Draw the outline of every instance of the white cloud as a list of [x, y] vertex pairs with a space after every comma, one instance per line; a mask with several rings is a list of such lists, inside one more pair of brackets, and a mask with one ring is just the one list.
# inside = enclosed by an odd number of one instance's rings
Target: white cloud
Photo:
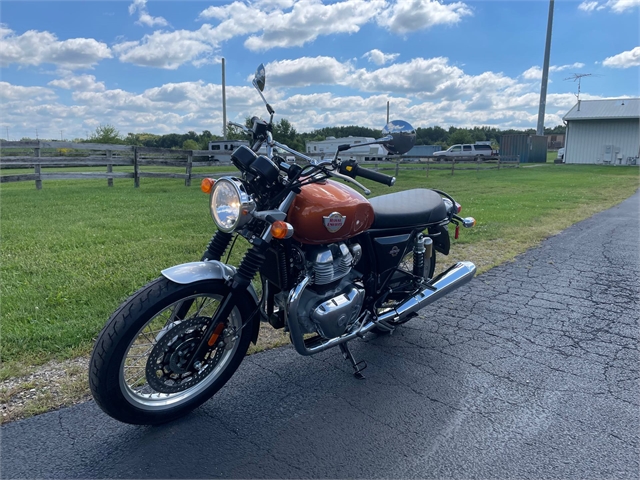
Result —
[[140, 25], [145, 25], [150, 27], [159, 26], [167, 26], [168, 24], [167, 20], [162, 17], [154, 17], [150, 15], [146, 6], [147, 0], [134, 0], [132, 4], [128, 7], [129, 14], [132, 15], [138, 12], [139, 19], [136, 23]]
[[357, 69], [348, 62], [340, 62], [332, 57], [303, 57], [293, 60], [287, 60], [269, 63], [266, 67], [268, 85], [278, 87], [296, 87], [325, 84], [332, 85], [344, 85], [363, 92], [384, 92], [394, 94], [404, 94], [420, 98], [439, 98], [443, 99], [456, 98], [490, 90], [501, 90], [514, 87], [517, 82], [501, 73], [487, 72], [474, 76], [465, 74], [461, 68], [451, 65], [447, 58], [441, 57], [427, 59], [417, 58], [405, 63], [399, 63], [381, 68], [369, 70], [364, 68]]
[[68, 75], [62, 78], [54, 80], [49, 82], [48, 85], [64, 89], [83, 92], [84, 91], [105, 91], [105, 87], [104, 82], [97, 82], [95, 76], [83, 74], [78, 76]]
[[[324, 4], [319, 0], [301, 0], [294, 4], [292, 10], [286, 13], [278, 11], [270, 14], [262, 26], [261, 35], [251, 35], [245, 42], [245, 47], [253, 51], [262, 51], [277, 47], [284, 47], [301, 46], [321, 36], [339, 33], [347, 33], [352, 34], [358, 32], [361, 26], [369, 22], [386, 2], [382, 0], [348, 0], [331, 4]], [[235, 21], [246, 21], [246, 19], [235, 19]]]
[[635, 7], [640, 6], [640, 0], [609, 0], [606, 2], [600, 3], [594, 0], [585, 0], [579, 4], [578, 9], [589, 13], [595, 10], [600, 11], [608, 8], [617, 13], [622, 13]]
[[598, 2], [596, 1], [583, 1], [578, 7], [578, 9], [587, 12], [591, 12], [596, 9], [597, 6], [598, 8]]
[[522, 73], [522, 77], [525, 79], [530, 80], [534, 80], [541, 79], [542, 77], [542, 71], [541, 67], [537, 66], [533, 66]]
[[402, 34], [428, 28], [437, 25], [442, 24], [446, 25], [459, 23], [463, 17], [472, 15], [472, 11], [464, 2], [459, 2], [444, 4], [436, 0], [398, 0], [388, 8], [380, 12], [378, 19], [378, 23], [393, 32]]
[[268, 63], [266, 67], [267, 75], [267, 81], [269, 85], [290, 87], [297, 86], [304, 86], [324, 84], [330, 84], [334, 85], [346, 82], [349, 74], [352, 70], [352, 66], [340, 62], [334, 58], [320, 56], [318, 57], [304, 57], [293, 60], [285, 60]]
[[621, 13], [632, 8], [640, 6], [640, 0], [609, 0], [606, 5], [612, 9], [615, 13]]
[[[415, 126], [463, 126], [488, 125], [504, 128], [529, 128], [535, 125], [539, 98], [539, 85], [521, 75], [516, 78], [489, 71], [476, 75], [467, 74], [461, 66], [453, 65], [445, 57], [421, 58], [382, 67], [360, 68], [332, 57], [318, 56], [278, 61], [267, 64], [267, 97], [277, 112], [276, 120], [287, 117], [298, 131], [307, 131], [329, 125], [360, 125], [379, 128], [385, 123], [386, 103], [390, 101], [392, 118], [404, 118]], [[36, 126], [41, 138], [59, 137], [59, 130], [63, 130], [66, 138], [83, 137], [101, 123], [111, 123], [123, 133], [134, 132], [164, 133], [208, 130], [221, 134], [221, 86], [201, 80], [160, 84], [142, 91], [129, 91], [121, 88], [109, 89], [92, 75], [75, 75], [68, 72], [60, 78], [50, 81], [48, 87], [23, 87], [0, 82], [0, 99], [6, 112], [0, 124], [10, 126], [12, 136], [34, 136]], [[247, 116], [258, 115], [266, 116], [265, 106], [247, 80], [241, 86], [227, 85], [227, 112], [230, 120], [242, 122]], [[576, 101], [573, 93], [547, 95], [547, 125], [561, 124], [561, 118]], [[318, 84], [339, 85], [350, 90], [345, 94], [337, 90], [321, 93], [300, 89]], [[55, 96], [58, 88], [71, 90], [71, 99], [66, 106]], [[555, 66], [556, 70], [575, 68], [574, 64]], [[287, 87], [295, 88], [295, 94], [288, 95]], [[581, 98], [595, 98], [584, 91]]]
[[399, 53], [386, 54], [381, 51], [377, 49], [373, 49], [362, 56], [367, 59], [371, 62], [377, 65], [383, 65], [387, 63], [392, 62], [399, 56]]
[[19, 36], [3, 24], [0, 28], [0, 66], [5, 67], [13, 63], [21, 65], [38, 65], [49, 63], [69, 69], [88, 68], [104, 59], [112, 57], [111, 51], [106, 44], [91, 38], [76, 38], [59, 41], [55, 34], [45, 31], [29, 30]]
[[571, 69], [579, 69], [584, 68], [585, 64], [580, 62], [574, 62], [576, 63], [559, 66], [551, 66], [549, 70], [551, 71], [549, 72], [556, 72], [563, 71]]
[[113, 51], [117, 54], [120, 61], [141, 66], [155, 67], [169, 69], [176, 69], [182, 64], [191, 62], [199, 66], [214, 53], [214, 47], [210, 44], [211, 26], [204, 25], [197, 31], [183, 30], [176, 30], [171, 32], [157, 31], [150, 35], [146, 35], [139, 41], [131, 41], [118, 44], [113, 47]]
[[[579, 69], [584, 68], [585, 64], [580, 62], [576, 62], [572, 64], [563, 65], [559, 66], [554, 65], [549, 67], [549, 72], [551, 73], [564, 71], [569, 70], [575, 70]], [[534, 66], [522, 73], [522, 78], [529, 80], [540, 80], [542, 77], [542, 70], [540, 66]]]
[[319, 0], [270, 0], [252, 3], [238, 1], [222, 6], [211, 6], [201, 12], [199, 19], [215, 19], [220, 22], [214, 29], [216, 40], [221, 41], [238, 36], [249, 35], [244, 44], [251, 51], [263, 51], [277, 47], [285, 47], [301, 46], [322, 36], [340, 33], [355, 34], [363, 25], [374, 21], [393, 32], [402, 34], [428, 28], [440, 24], [456, 24], [465, 16], [473, 14], [471, 10], [465, 3], [460, 2], [444, 4], [434, 0], [398, 0], [391, 4], [383, 0], [345, 0], [327, 4]]
[[[56, 97], [55, 93], [50, 89], [43, 87], [27, 87], [15, 85], [0, 80], [0, 100], [7, 102], [13, 101], [28, 102], [47, 101], [55, 99]], [[9, 113], [6, 109], [4, 113]]]
[[628, 68], [638, 66], [640, 66], [640, 46], [636, 47], [629, 51], [625, 51], [619, 54], [606, 58], [602, 63], [605, 67], [620, 68]]

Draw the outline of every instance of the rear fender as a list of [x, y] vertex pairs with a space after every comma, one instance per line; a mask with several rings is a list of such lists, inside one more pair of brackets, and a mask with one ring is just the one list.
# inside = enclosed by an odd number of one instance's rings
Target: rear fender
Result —
[[[174, 266], [161, 271], [162, 276], [175, 283], [184, 285], [205, 280], [219, 280], [228, 281], [232, 279], [236, 271], [235, 267], [228, 265], [216, 260], [192, 262]], [[252, 341], [255, 345], [258, 337], [260, 324], [259, 315], [254, 317], [252, 328]], [[249, 284], [247, 291], [256, 308], [259, 306], [259, 298], [252, 284]]]
[[428, 232], [431, 236], [434, 246], [435, 250], [445, 255], [448, 255], [450, 250], [450, 239], [447, 226], [449, 224], [440, 224], [433, 227], [429, 227]]

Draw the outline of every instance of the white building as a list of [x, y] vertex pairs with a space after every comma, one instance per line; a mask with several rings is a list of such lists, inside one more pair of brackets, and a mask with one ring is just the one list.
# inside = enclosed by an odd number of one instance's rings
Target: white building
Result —
[[638, 164], [638, 158], [640, 154], [640, 97], [631, 99], [581, 100], [562, 118], [567, 124], [565, 151], [565, 163], [596, 164]]

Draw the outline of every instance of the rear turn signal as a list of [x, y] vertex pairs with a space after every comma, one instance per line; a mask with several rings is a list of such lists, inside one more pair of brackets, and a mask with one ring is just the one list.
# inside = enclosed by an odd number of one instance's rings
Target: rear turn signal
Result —
[[285, 239], [291, 237], [293, 233], [293, 226], [283, 221], [275, 221], [271, 227], [271, 234], [273, 238], [280, 239]]
[[201, 191], [207, 194], [210, 194], [212, 189], [215, 182], [215, 179], [211, 178], [204, 178], [201, 183]]
[[462, 208], [461, 204], [460, 204], [456, 202], [455, 204], [457, 211], [457, 213], [460, 213], [462, 209]]
[[472, 217], [465, 217], [467, 218], [463, 218], [463, 226], [466, 228], [471, 228], [475, 226], [476, 222], [476, 220]]

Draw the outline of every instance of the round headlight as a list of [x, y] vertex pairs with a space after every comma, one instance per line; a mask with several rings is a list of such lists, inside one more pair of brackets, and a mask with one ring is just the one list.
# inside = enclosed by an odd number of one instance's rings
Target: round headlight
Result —
[[219, 229], [224, 232], [231, 232], [240, 226], [243, 225], [251, 218], [249, 214], [255, 209], [255, 204], [245, 190], [240, 180], [224, 177], [215, 182], [210, 198], [210, 206], [212, 218]]

